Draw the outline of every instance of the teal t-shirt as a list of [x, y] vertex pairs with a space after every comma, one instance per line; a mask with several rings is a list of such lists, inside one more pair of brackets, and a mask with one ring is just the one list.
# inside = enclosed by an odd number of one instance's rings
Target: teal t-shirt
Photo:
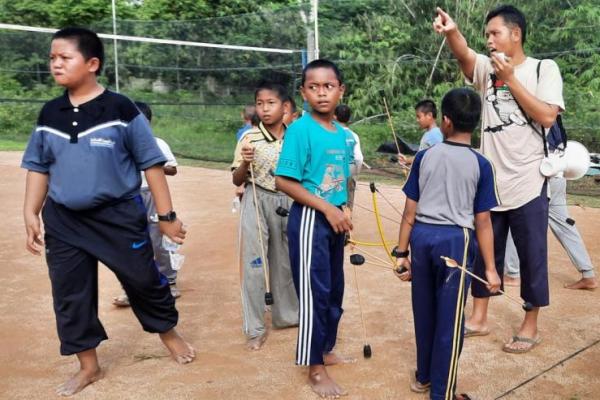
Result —
[[351, 144], [347, 139], [347, 134], [341, 125], [334, 123], [336, 131], [329, 131], [319, 124], [310, 114], [306, 114], [296, 121], [287, 129], [283, 146], [279, 158], [279, 162], [274, 174], [297, 180], [312, 194], [323, 199], [336, 206], [344, 205], [347, 201], [347, 179], [350, 175], [349, 164], [352, 153]]

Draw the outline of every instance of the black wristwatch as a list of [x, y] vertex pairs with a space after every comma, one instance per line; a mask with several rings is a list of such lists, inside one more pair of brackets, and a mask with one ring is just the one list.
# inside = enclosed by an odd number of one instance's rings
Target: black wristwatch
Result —
[[171, 210], [167, 214], [163, 215], [157, 214], [158, 219], [159, 221], [174, 222], [177, 218], [176, 212]]
[[403, 251], [398, 251], [398, 246], [395, 246], [391, 252], [391, 255], [396, 258], [405, 258], [409, 256], [409, 250]]

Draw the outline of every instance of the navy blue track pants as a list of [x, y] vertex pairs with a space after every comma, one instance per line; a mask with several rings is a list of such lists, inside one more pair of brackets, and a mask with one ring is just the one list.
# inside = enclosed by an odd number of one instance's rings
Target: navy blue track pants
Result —
[[462, 348], [464, 332], [464, 311], [470, 279], [468, 275], [460, 269], [447, 267], [441, 256], [451, 257], [461, 265], [466, 258], [466, 268], [470, 270], [477, 252], [477, 247], [473, 231], [452, 225], [435, 225], [416, 222], [412, 230], [410, 239], [412, 274], [412, 298], [417, 354], [417, 380], [423, 384], [431, 383], [430, 399], [453, 399], [456, 385], [459, 356]]
[[336, 342], [338, 325], [343, 312], [342, 303], [344, 288], [344, 233], [336, 234], [323, 214], [311, 208], [294, 202], [290, 210], [287, 232], [292, 274], [299, 301], [299, 326], [296, 355], [296, 365], [314, 365], [323, 364], [323, 354], [331, 352]]

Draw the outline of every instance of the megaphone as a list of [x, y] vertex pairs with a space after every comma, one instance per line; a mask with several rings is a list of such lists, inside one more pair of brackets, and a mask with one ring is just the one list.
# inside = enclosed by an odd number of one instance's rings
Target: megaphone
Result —
[[540, 166], [540, 170], [541, 174], [547, 177], [552, 177], [562, 173], [563, 177], [569, 180], [575, 180], [584, 176], [590, 167], [590, 154], [586, 148], [581, 143], [574, 141], [568, 141], [564, 150], [556, 150], [544, 158]]

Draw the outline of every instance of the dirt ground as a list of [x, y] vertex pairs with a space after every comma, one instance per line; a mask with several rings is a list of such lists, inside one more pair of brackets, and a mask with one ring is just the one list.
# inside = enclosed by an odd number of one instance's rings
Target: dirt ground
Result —
[[[188, 366], [179, 366], [169, 359], [158, 338], [144, 332], [129, 309], [116, 309], [110, 301], [120, 290], [116, 279], [106, 267], [100, 267], [100, 289], [99, 314], [110, 338], [99, 347], [99, 356], [107, 377], [77, 394], [77, 399], [316, 399], [306, 385], [305, 369], [294, 365], [296, 329], [272, 331], [262, 352], [246, 352], [241, 330], [239, 274], [237, 264], [237, 215], [231, 212], [232, 188], [229, 172], [181, 166], [179, 175], [169, 179], [177, 212], [188, 227], [188, 240], [181, 250], [187, 258], [178, 278], [183, 295], [176, 303], [180, 313], [180, 330], [198, 351], [197, 361]], [[44, 259], [30, 255], [24, 248], [24, 231], [21, 213], [24, 191], [25, 172], [19, 168], [20, 153], [0, 153], [0, 196], [2, 229], [0, 233], [0, 260], [2, 267], [0, 301], [0, 399], [53, 399], [54, 388], [77, 370], [76, 358], [59, 356], [49, 279]], [[501, 344], [517, 329], [523, 315], [519, 307], [503, 298], [493, 299], [490, 309], [492, 333], [486, 337], [467, 339], [460, 361], [458, 388], [478, 399], [494, 399], [600, 339], [600, 290], [574, 292], [562, 288], [563, 283], [578, 279], [577, 272], [556, 240], [550, 235], [550, 268], [551, 306], [542, 310], [540, 325], [543, 344], [526, 355], [510, 355], [501, 351]], [[361, 296], [373, 357], [366, 361], [362, 356], [362, 331], [352, 266], [346, 262], [345, 312], [339, 331], [338, 351], [359, 358], [356, 364], [330, 368], [334, 378], [350, 392], [348, 399], [426, 399], [426, 395], [414, 395], [408, 388], [409, 376], [415, 365], [415, 349], [409, 284], [398, 281], [388, 270], [364, 266], [357, 272]], [[504, 397], [508, 399], [600, 399], [600, 343], [588, 348]], [[573, 207], [569, 210], [585, 240], [595, 265], [600, 267], [599, 210]], [[362, 209], [355, 209], [355, 238], [368, 241], [378, 240], [373, 215]], [[404, 201], [399, 187], [381, 185], [379, 189], [399, 207]], [[369, 187], [362, 183], [357, 190], [357, 203], [371, 208]], [[388, 240], [395, 240], [398, 227], [395, 223], [383, 220]], [[379, 202], [382, 214], [398, 220], [392, 209], [380, 197]], [[518, 295], [518, 289], [508, 288], [511, 293]]]

